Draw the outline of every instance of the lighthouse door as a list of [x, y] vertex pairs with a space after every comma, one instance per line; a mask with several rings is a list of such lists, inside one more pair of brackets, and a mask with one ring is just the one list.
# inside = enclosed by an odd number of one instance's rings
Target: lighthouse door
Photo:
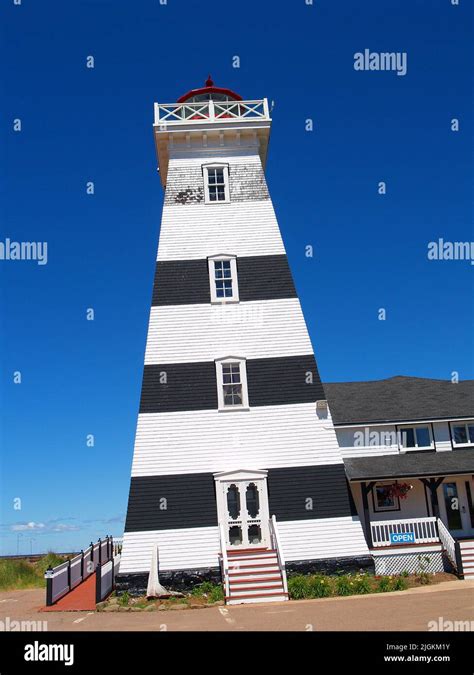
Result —
[[228, 472], [215, 475], [219, 522], [223, 527], [228, 548], [238, 548], [267, 547], [269, 543], [269, 515], [266, 479], [266, 471], [252, 472], [242, 471]]

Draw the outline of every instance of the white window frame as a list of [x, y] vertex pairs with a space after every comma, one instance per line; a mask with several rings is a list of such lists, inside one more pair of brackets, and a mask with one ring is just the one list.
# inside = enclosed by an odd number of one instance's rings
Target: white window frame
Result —
[[[215, 360], [216, 368], [216, 374], [218, 394], [218, 409], [223, 412], [245, 410], [249, 410], [248, 389], [247, 382], [246, 359], [242, 357], [234, 356], [227, 356]], [[242, 405], [225, 406], [224, 402], [223, 365], [230, 363], [239, 363], [240, 367], [240, 375], [242, 391]]]
[[465, 443], [456, 443], [454, 431], [454, 427], [465, 426], [467, 439], [469, 439], [469, 433], [468, 426], [474, 426], [474, 420], [467, 420], [463, 421], [450, 422], [450, 429], [453, 447], [459, 448], [460, 447], [464, 447], [473, 446], [474, 442], [469, 441], [469, 440]]
[[[410, 425], [397, 426], [397, 433], [399, 445], [400, 452], [407, 452], [423, 450], [431, 450], [435, 449], [433, 434], [431, 424], [412, 424]], [[427, 428], [429, 433], [430, 439], [430, 445], [426, 446], [419, 446], [416, 435], [416, 428]], [[406, 447], [402, 444], [403, 432], [409, 429], [413, 429], [415, 432], [415, 447]]]
[[[237, 273], [237, 260], [235, 255], [229, 254], [217, 254], [208, 257], [208, 266], [210, 287], [211, 303], [218, 304], [222, 304], [235, 303], [239, 302], [238, 276]], [[217, 294], [215, 274], [215, 267], [214, 262], [230, 261], [231, 278], [232, 286], [232, 297], [218, 297]]]
[[[211, 164], [206, 164], [202, 165], [203, 176], [204, 180], [204, 191], [205, 203], [215, 205], [229, 203], [230, 201], [229, 167], [228, 164], [218, 163], [213, 163]], [[224, 187], [225, 200], [221, 200], [211, 201], [209, 191], [209, 169], [223, 169]]]

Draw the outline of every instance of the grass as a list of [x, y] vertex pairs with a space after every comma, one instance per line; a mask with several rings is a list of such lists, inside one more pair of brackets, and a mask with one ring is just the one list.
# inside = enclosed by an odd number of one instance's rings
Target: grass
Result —
[[48, 567], [58, 565], [66, 559], [59, 556], [54, 553], [50, 552], [38, 561], [33, 563], [23, 559], [0, 559], [0, 590], [10, 590], [32, 588], [40, 588], [45, 586], [44, 573]]
[[203, 582], [192, 589], [191, 595], [195, 597], [203, 597], [210, 603], [212, 603], [224, 600], [224, 592], [223, 588], [221, 584], [215, 584], [211, 582]]

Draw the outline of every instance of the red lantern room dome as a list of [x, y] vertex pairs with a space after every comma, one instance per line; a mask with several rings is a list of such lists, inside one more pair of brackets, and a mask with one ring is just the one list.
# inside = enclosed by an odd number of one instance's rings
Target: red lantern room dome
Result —
[[239, 101], [243, 98], [238, 94], [229, 89], [217, 87], [215, 86], [213, 81], [209, 75], [204, 87], [191, 90], [182, 96], [177, 101], [177, 103], [191, 102], [201, 102], [209, 100], [224, 101], [233, 101], [231, 100]]

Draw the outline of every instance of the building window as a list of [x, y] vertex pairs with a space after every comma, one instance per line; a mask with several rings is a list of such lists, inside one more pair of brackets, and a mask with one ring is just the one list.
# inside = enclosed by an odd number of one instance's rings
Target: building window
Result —
[[219, 165], [214, 164], [210, 165], [204, 165], [203, 170], [205, 194], [205, 203], [224, 203], [230, 201], [229, 184], [229, 172], [228, 165]]
[[407, 451], [414, 450], [433, 449], [434, 447], [433, 439], [430, 426], [426, 425], [418, 425], [420, 426], [404, 427], [400, 427], [398, 430], [400, 449]]
[[394, 484], [379, 484], [374, 487], [372, 495], [373, 495], [373, 504], [374, 512], [395, 511], [400, 510], [400, 506], [399, 499], [394, 490]]
[[454, 446], [474, 445], [474, 422], [467, 422], [465, 423], [456, 423], [451, 425], [453, 442]]
[[229, 255], [217, 255], [208, 258], [209, 273], [210, 279], [211, 302], [216, 303], [239, 302], [237, 271], [236, 257]]
[[246, 369], [246, 364], [245, 359], [234, 357], [228, 357], [216, 361], [216, 368], [218, 392], [218, 404], [219, 410], [231, 410], [248, 409], [248, 399]]

